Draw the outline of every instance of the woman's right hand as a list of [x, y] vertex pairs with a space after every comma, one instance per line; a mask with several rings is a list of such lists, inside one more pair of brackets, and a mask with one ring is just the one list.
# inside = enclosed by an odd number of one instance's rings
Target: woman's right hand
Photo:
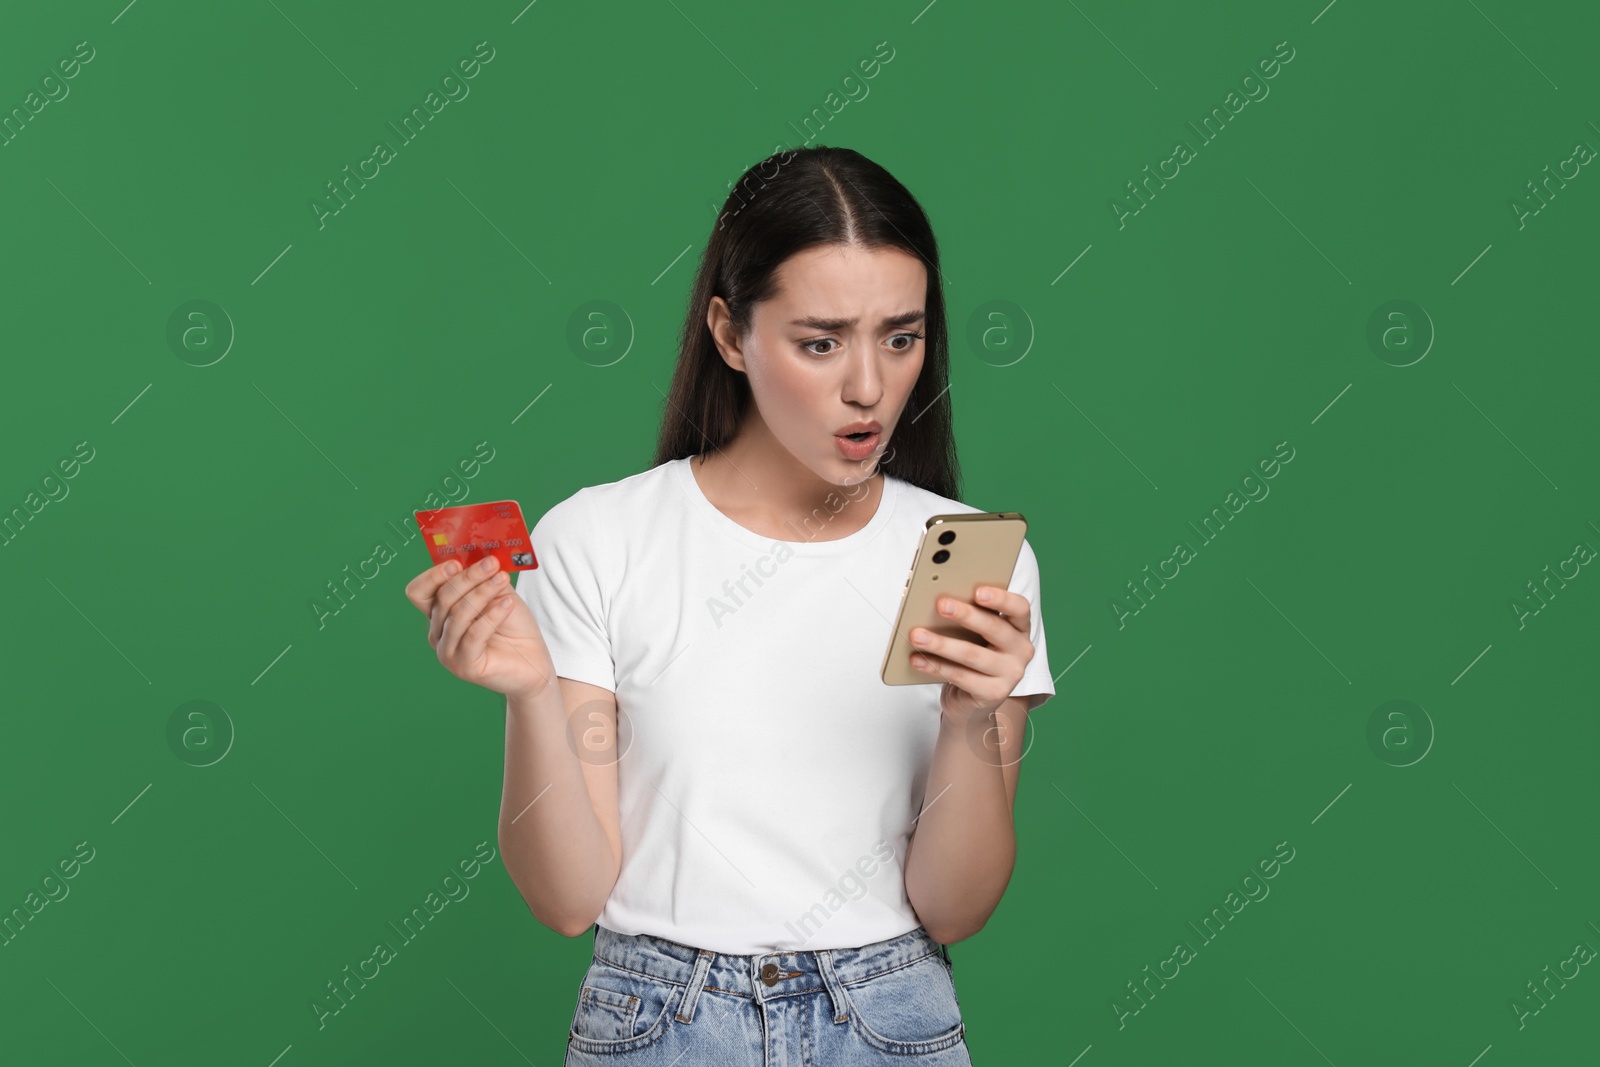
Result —
[[534, 696], [555, 680], [555, 667], [531, 609], [510, 585], [509, 574], [500, 570], [498, 560], [489, 557], [463, 569], [458, 561], [446, 561], [419, 574], [406, 585], [406, 597], [429, 619], [428, 642], [435, 649], [439, 662], [461, 679], [508, 696]]

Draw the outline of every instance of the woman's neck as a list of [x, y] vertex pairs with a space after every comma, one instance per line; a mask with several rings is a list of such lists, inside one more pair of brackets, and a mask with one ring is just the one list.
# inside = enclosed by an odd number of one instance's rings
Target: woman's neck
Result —
[[852, 485], [834, 485], [816, 475], [769, 435], [763, 443], [755, 435], [743, 432], [722, 448], [692, 459], [689, 468], [707, 499], [734, 522], [762, 536], [789, 541], [827, 541], [845, 537], [868, 525], [882, 502], [884, 473], [875, 469], [869, 477]]

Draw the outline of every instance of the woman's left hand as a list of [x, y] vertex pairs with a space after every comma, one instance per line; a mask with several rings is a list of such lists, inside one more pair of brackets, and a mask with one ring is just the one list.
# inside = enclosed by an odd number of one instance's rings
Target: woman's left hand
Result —
[[958, 725], [966, 725], [976, 711], [994, 711], [1019, 683], [1035, 650], [1029, 640], [1031, 605], [1023, 595], [993, 586], [978, 586], [976, 606], [948, 596], [938, 597], [937, 608], [943, 617], [985, 639], [984, 645], [966, 639], [940, 635], [916, 626], [910, 635], [914, 649], [911, 662], [913, 668], [944, 680], [940, 701], [942, 714]]

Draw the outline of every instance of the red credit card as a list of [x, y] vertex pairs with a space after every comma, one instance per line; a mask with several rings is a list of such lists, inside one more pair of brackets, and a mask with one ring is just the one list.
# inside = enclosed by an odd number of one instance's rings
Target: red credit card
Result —
[[528, 529], [517, 501], [506, 500], [414, 512], [428, 552], [435, 564], [457, 559], [464, 567], [490, 556], [499, 559], [501, 569], [507, 571], [537, 569]]

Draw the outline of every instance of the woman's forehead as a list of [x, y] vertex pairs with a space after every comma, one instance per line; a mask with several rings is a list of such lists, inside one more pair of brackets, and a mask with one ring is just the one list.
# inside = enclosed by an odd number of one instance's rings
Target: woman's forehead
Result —
[[775, 286], [770, 311], [784, 322], [803, 315], [826, 320], [854, 319], [877, 325], [886, 319], [911, 311], [921, 310], [926, 286], [926, 270], [920, 260], [898, 249], [863, 249], [858, 246], [828, 246], [799, 252], [780, 265], [775, 274]]

